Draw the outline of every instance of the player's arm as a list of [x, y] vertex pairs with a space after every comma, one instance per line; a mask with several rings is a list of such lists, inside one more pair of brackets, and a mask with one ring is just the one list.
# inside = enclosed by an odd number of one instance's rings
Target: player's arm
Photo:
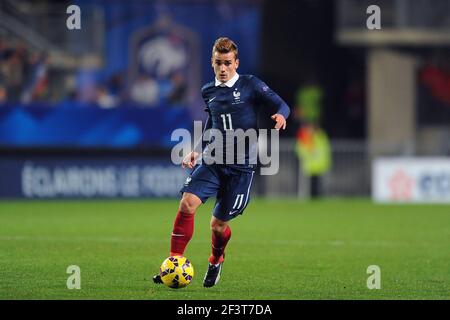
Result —
[[254, 83], [257, 96], [262, 102], [265, 105], [272, 107], [278, 111], [270, 117], [276, 122], [275, 127], [277, 130], [286, 128], [286, 120], [289, 116], [290, 112], [290, 108], [282, 98], [272, 90], [263, 82], [255, 77]]
[[196, 162], [203, 149], [204, 148], [206, 143], [206, 142], [202, 140], [204, 135], [207, 130], [212, 128], [212, 122], [211, 117], [212, 116], [208, 115], [203, 131], [202, 135], [195, 145], [192, 151], [183, 159], [182, 163], [182, 167], [184, 168], [188, 168], [192, 169], [196, 164]]

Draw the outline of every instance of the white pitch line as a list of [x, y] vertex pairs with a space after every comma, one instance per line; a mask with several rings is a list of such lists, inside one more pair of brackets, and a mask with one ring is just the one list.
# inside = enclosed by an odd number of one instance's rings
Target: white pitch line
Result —
[[[272, 245], [309, 246], [330, 246], [334, 247], [357, 246], [386, 247], [412, 247], [410, 246], [432, 247], [449, 246], [445, 243], [437, 243], [421, 242], [413, 243], [409, 242], [389, 241], [384, 240], [382, 241], [347, 241], [343, 240], [321, 241], [293, 240], [285, 240], [273, 239], [269, 241], [263, 241], [253, 240], [251, 241], [235, 239], [234, 243], [250, 245], [259, 245], [261, 246]], [[0, 235], [0, 241], [39, 241], [62, 242], [94, 242], [117, 243], [166, 243], [170, 237], [170, 233], [167, 237], [151, 238], [153, 237], [142, 237], [138, 238], [128, 237], [108, 237], [86, 236], [9, 236], [4, 236]], [[210, 243], [210, 240], [194, 240], [195, 243]]]

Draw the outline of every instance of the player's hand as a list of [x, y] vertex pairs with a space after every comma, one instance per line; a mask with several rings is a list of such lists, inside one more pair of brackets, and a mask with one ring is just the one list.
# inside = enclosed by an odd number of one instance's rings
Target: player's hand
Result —
[[199, 155], [199, 153], [192, 151], [183, 159], [182, 163], [182, 167], [191, 169], [196, 165], [196, 161]]
[[280, 129], [281, 129], [285, 130], [286, 126], [286, 120], [284, 116], [280, 114], [275, 114], [271, 116], [271, 120], [272, 118], [275, 122], [276, 120], [275, 129], [279, 130]]

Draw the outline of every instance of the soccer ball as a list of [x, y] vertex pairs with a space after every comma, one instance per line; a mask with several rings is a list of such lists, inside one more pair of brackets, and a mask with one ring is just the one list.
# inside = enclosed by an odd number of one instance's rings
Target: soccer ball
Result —
[[160, 268], [160, 274], [162, 282], [168, 287], [176, 289], [185, 287], [190, 284], [193, 278], [194, 274], [194, 270], [193, 266], [189, 260], [185, 257], [181, 256], [171, 256], [164, 260]]

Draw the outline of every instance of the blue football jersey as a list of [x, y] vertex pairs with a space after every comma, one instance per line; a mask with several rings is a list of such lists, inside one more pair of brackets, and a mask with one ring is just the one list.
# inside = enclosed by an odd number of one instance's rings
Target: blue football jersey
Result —
[[[239, 75], [239, 77], [232, 87], [222, 86], [216, 86], [214, 81], [203, 86], [201, 92], [206, 106], [205, 110], [209, 114], [205, 128], [205, 131], [209, 129], [215, 129], [220, 131], [223, 136], [223, 145], [221, 157], [223, 163], [238, 169], [249, 170], [253, 170], [256, 166], [257, 143], [251, 139], [246, 140], [244, 149], [236, 147], [241, 141], [237, 139], [229, 140], [225, 138], [227, 133], [231, 134], [239, 129], [246, 131], [253, 128], [252, 132], [257, 133], [257, 113], [260, 108], [270, 107], [277, 111], [273, 113], [280, 113], [287, 119], [290, 113], [288, 105], [272, 90], [263, 82], [253, 75]], [[210, 151], [214, 138], [213, 136], [203, 151], [203, 159], [206, 160], [213, 155], [217, 158], [217, 154], [211, 154]], [[234, 160], [229, 163], [227, 156], [232, 151], [230, 158]], [[215, 149], [214, 152], [221, 152]]]

